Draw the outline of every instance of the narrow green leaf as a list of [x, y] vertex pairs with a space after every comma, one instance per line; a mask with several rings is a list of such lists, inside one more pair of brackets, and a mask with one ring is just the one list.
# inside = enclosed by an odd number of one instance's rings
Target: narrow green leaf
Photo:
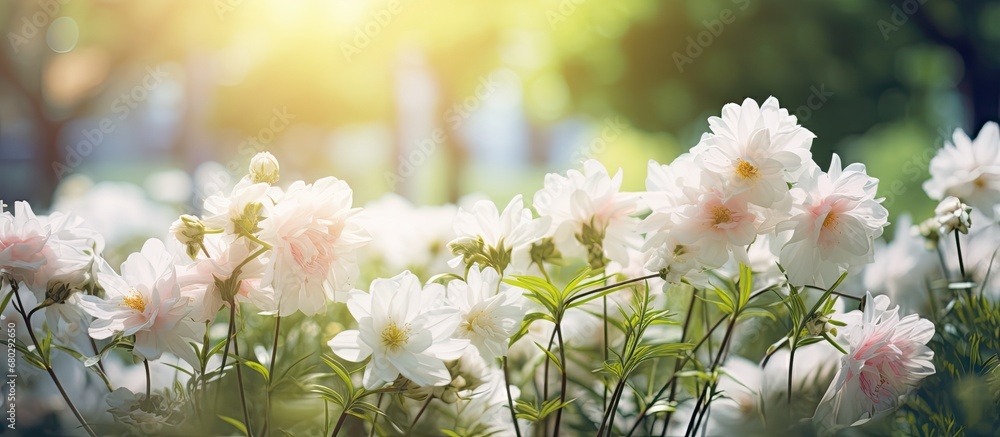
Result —
[[243, 423], [236, 419], [229, 417], [221, 415], [217, 415], [217, 417], [226, 422], [230, 424], [239, 430], [244, 436], [248, 435], [246, 427]]

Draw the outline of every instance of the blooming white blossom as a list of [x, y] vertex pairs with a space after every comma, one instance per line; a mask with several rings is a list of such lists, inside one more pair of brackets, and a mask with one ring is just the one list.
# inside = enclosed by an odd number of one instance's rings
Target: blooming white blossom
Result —
[[117, 388], [107, 398], [107, 404], [111, 407], [108, 411], [117, 423], [126, 427], [126, 436], [138, 436], [155, 434], [168, 430], [176, 430], [184, 422], [184, 399], [169, 390], [165, 390], [161, 393], [153, 393], [147, 397], [147, 393], [134, 393], [126, 388]]
[[784, 244], [778, 256], [793, 285], [813, 285], [823, 287], [831, 285], [843, 271], [856, 271], [873, 260], [874, 239], [880, 236], [887, 223], [888, 212], [881, 204], [882, 199], [875, 199], [878, 180], [867, 175], [864, 165], [856, 163], [842, 169], [839, 157], [834, 153], [828, 173], [824, 173], [815, 166], [807, 171], [791, 191], [794, 201], [792, 217], [776, 226]]
[[452, 378], [443, 361], [459, 359], [469, 344], [469, 340], [451, 338], [460, 321], [457, 309], [444, 303], [445, 289], [439, 284], [432, 284], [422, 287], [418, 278], [408, 271], [388, 279], [380, 278], [372, 281], [369, 294], [359, 290], [351, 291], [347, 306], [358, 323], [358, 330], [343, 331], [328, 342], [335, 354], [349, 361], [359, 362], [371, 356], [364, 373], [364, 387], [375, 389], [392, 382], [401, 374], [419, 386], [438, 386], [450, 383]]
[[894, 302], [900, 305], [903, 315], [928, 310], [928, 284], [942, 277], [941, 266], [934, 252], [926, 249], [924, 239], [913, 231], [912, 218], [907, 214], [902, 214], [895, 223], [896, 231], [891, 242], [887, 244], [881, 239], [875, 241], [875, 261], [865, 268], [863, 278], [864, 287], [876, 294], [885, 294]]
[[199, 362], [189, 342], [199, 342], [205, 327], [188, 317], [191, 311], [189, 298], [181, 294], [175, 272], [175, 256], [167, 250], [161, 240], [149, 239], [143, 246], [141, 252], [131, 254], [121, 266], [121, 277], [108, 269], [99, 272], [99, 280], [105, 290], [106, 299], [90, 295], [81, 296], [80, 306], [95, 319], [90, 326], [90, 335], [96, 339], [104, 339], [119, 334], [126, 336], [135, 335], [134, 353], [139, 357], [151, 360], [158, 359], [165, 352], [170, 352], [194, 365]]
[[203, 225], [210, 229], [223, 229], [226, 234], [233, 237], [245, 234], [254, 234], [258, 231], [257, 227], [266, 216], [273, 202], [268, 196], [269, 191], [278, 190], [264, 183], [254, 183], [250, 178], [242, 178], [233, 188], [229, 195], [220, 193], [208, 197], [204, 203]]
[[271, 312], [277, 310], [273, 290], [261, 284], [268, 261], [266, 255], [250, 258], [255, 249], [247, 242], [241, 240], [230, 243], [220, 236], [211, 236], [204, 241], [213, 258], [201, 258], [189, 264], [177, 266], [177, 279], [182, 295], [188, 296], [191, 300], [192, 311], [191, 316], [195, 321], [202, 322], [214, 320], [220, 308], [228, 304], [222, 290], [216, 285], [216, 280], [225, 281], [232, 277], [238, 265], [240, 269], [238, 279], [240, 286], [233, 297], [239, 302], [247, 302], [263, 312]]
[[77, 285], [87, 281], [94, 256], [103, 250], [103, 239], [95, 232], [83, 226], [83, 220], [78, 217], [57, 212], [49, 216], [36, 216], [27, 202], [17, 201], [13, 212], [0, 212], [0, 273], [8, 273], [16, 282], [25, 282], [32, 291], [44, 295], [54, 278]]
[[813, 418], [822, 428], [834, 431], [841, 427], [861, 424], [875, 416], [896, 407], [902, 398], [918, 381], [936, 372], [932, 360], [934, 353], [925, 345], [933, 336], [935, 329], [933, 323], [914, 314], [899, 318], [898, 307], [889, 308], [890, 302], [887, 296], [872, 297], [868, 292], [864, 312], [855, 311], [840, 318], [849, 325], [842, 330], [849, 342], [848, 354], [841, 356], [841, 367], [820, 403]]
[[688, 165], [691, 161], [685, 159], [681, 163], [675, 162], [667, 167], [650, 161], [647, 183], [648, 192], [644, 197], [653, 211], [638, 226], [639, 232], [646, 232], [646, 242], [642, 249], [648, 256], [647, 269], [659, 271], [669, 268], [680, 275], [700, 267], [721, 268], [732, 257], [745, 264], [749, 263], [746, 253], [746, 247], [755, 240], [761, 220], [743, 194], [735, 195], [726, 194], [723, 178], [710, 172], [694, 170]]
[[984, 124], [975, 140], [971, 140], [962, 130], [956, 128], [951, 142], [944, 145], [930, 162], [930, 180], [924, 182], [923, 187], [928, 196], [936, 200], [940, 200], [947, 196], [954, 196], [992, 218], [995, 206], [1000, 202], [1000, 129], [995, 121]]
[[382, 265], [393, 274], [403, 270], [438, 272], [444, 272], [452, 270], [446, 263], [454, 257], [446, 245], [455, 238], [453, 222], [459, 208], [454, 205], [430, 206], [416, 206], [398, 194], [389, 193], [365, 205], [360, 217], [373, 239], [366, 247], [364, 255], [365, 261], [371, 264]]
[[815, 135], [798, 124], [796, 117], [780, 106], [775, 97], [770, 97], [761, 105], [749, 97], [740, 105], [731, 103], [724, 106], [720, 117], [709, 117], [709, 124], [713, 133], [705, 136], [692, 152], [700, 155], [700, 162], [707, 170], [719, 175], [726, 181], [729, 195], [744, 193], [747, 202], [764, 207], [769, 207], [786, 196], [789, 190], [787, 183], [794, 181], [803, 164], [811, 160], [809, 148]]
[[620, 169], [612, 178], [601, 163], [595, 160], [589, 160], [584, 163], [584, 171], [569, 170], [565, 176], [549, 172], [545, 177], [544, 188], [535, 193], [533, 205], [542, 217], [551, 217], [551, 226], [558, 246], [564, 254], [581, 243], [595, 245], [601, 256], [622, 264], [628, 264], [628, 249], [638, 245], [635, 229], [638, 219], [632, 216], [638, 211], [638, 195], [620, 192], [623, 177]]
[[271, 287], [276, 295], [280, 317], [299, 311], [306, 315], [314, 315], [325, 309], [326, 299], [337, 300], [337, 294], [348, 291], [359, 273], [355, 253], [368, 242], [370, 237], [357, 218], [360, 208], [352, 208], [353, 195], [348, 183], [328, 176], [310, 185], [297, 181], [290, 186], [279, 202], [272, 208], [268, 217], [260, 223], [260, 238], [273, 248], [261, 283], [263, 287]]
[[527, 311], [527, 301], [522, 295], [520, 289], [501, 283], [501, 277], [492, 269], [483, 270], [471, 269], [465, 281], [454, 280], [447, 284], [447, 301], [459, 310], [460, 322], [455, 332], [455, 337], [468, 339], [485, 361], [489, 362], [506, 355], [510, 338], [520, 329], [520, 325]]
[[[542, 238], [550, 227], [551, 218], [545, 217], [534, 219], [531, 211], [524, 207], [521, 195], [516, 195], [501, 213], [493, 202], [486, 200], [477, 201], [471, 209], [460, 208], [459, 213], [455, 218], [454, 229], [458, 237], [448, 244], [458, 256], [449, 263], [454, 267], [460, 265], [464, 260], [468, 266], [473, 262], [483, 261], [480, 266], [484, 266], [487, 259], [496, 270], [502, 273], [513, 262], [516, 268], [527, 268], [527, 252], [531, 244]], [[476, 255], [486, 258], [477, 260]]]

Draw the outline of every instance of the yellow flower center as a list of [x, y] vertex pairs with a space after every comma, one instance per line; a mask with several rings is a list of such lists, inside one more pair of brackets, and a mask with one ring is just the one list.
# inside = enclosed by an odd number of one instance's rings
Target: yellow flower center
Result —
[[756, 179], [758, 176], [758, 168], [753, 165], [747, 161], [742, 159], [738, 159], [735, 168], [735, 173], [741, 177], [746, 180], [752, 179]]
[[137, 290], [133, 288], [128, 294], [124, 296], [123, 301], [123, 305], [128, 307], [139, 312], [144, 312], [146, 307], [146, 303], [144, 298]]
[[712, 212], [714, 224], [716, 225], [733, 222], [733, 220], [731, 211], [727, 208], [723, 206], [718, 206], [713, 208]]
[[838, 221], [837, 214], [831, 211], [827, 215], [822, 225], [823, 229], [829, 229], [835, 227]]
[[409, 341], [409, 328], [406, 324], [401, 328], [395, 321], [391, 321], [383, 330], [381, 334], [382, 345], [391, 351], [395, 351], [399, 349]]

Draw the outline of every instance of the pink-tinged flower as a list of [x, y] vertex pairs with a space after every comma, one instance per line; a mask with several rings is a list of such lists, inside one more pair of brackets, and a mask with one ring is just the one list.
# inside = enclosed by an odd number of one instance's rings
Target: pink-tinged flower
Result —
[[353, 194], [347, 183], [332, 177], [327, 177], [308, 185], [300, 181], [293, 183], [281, 199], [271, 210], [269, 216], [260, 223], [260, 238], [273, 247], [262, 283], [263, 287], [271, 286], [275, 293], [280, 316], [286, 316], [298, 311], [310, 316], [324, 310], [327, 299], [337, 300], [337, 294], [348, 291], [359, 273], [355, 253], [370, 240], [369, 233], [360, 225], [357, 215], [362, 209], [352, 207]]
[[442, 361], [459, 359], [469, 344], [469, 340], [450, 338], [460, 321], [458, 309], [446, 305], [444, 300], [445, 290], [440, 284], [432, 284], [422, 287], [419, 279], [408, 270], [392, 278], [373, 280], [369, 294], [359, 290], [351, 291], [347, 306], [358, 323], [358, 330], [343, 331], [328, 342], [334, 353], [348, 361], [359, 362], [371, 357], [364, 373], [364, 386], [369, 389], [375, 389], [392, 382], [401, 374], [419, 386], [440, 386], [452, 382], [452, 376]]
[[565, 176], [553, 173], [545, 175], [544, 188], [535, 193], [533, 205], [541, 216], [550, 218], [556, 242], [564, 253], [570, 252], [592, 236], [604, 237], [598, 241], [605, 257], [621, 264], [628, 264], [628, 249], [639, 245], [635, 229], [638, 219], [631, 216], [638, 211], [638, 195], [620, 192], [623, 174], [620, 169], [612, 178], [601, 163], [595, 160], [589, 160], [584, 163], [584, 171], [569, 170]]
[[873, 260], [874, 239], [880, 236], [887, 223], [888, 212], [881, 204], [882, 199], [875, 199], [878, 180], [867, 175], [864, 165], [855, 163], [842, 170], [839, 157], [834, 153], [829, 172], [825, 174], [814, 165], [803, 176], [792, 190], [793, 206], [791, 218], [778, 224], [775, 229], [784, 243], [779, 255], [781, 263], [793, 285], [830, 286], [844, 271], [855, 272]]
[[900, 401], [919, 381], [936, 372], [932, 360], [934, 353], [925, 345], [933, 336], [935, 329], [931, 322], [914, 314], [900, 319], [897, 306], [889, 310], [889, 299], [885, 296], [872, 297], [868, 292], [864, 313], [854, 311], [841, 318], [847, 324], [845, 335], [850, 343], [847, 354], [842, 356], [840, 369], [819, 405], [813, 419], [822, 428], [834, 433], [839, 428], [862, 424], [877, 415], [896, 407]]
[[[689, 251], [697, 262], [707, 267], [716, 268], [723, 266], [732, 256], [745, 264], [749, 262], [746, 255], [746, 246], [753, 242], [758, 232], [757, 228], [758, 218], [743, 195], [731, 196], [725, 192], [723, 180], [717, 175], [707, 172], [693, 173], [698, 178], [686, 177], [676, 181], [680, 184], [667, 187], [671, 194], [661, 195], [660, 206], [654, 197], [652, 206], [656, 207], [638, 229], [647, 232], [647, 243], [644, 250], [663, 250], [662, 246], [651, 246], [650, 240], [659, 245], [666, 243], [668, 239], [656, 237], [657, 233], [668, 232], [671, 236], [669, 240], [681, 246], [697, 246], [697, 252]], [[659, 179], [673, 179], [669, 174], [672, 170], [662, 169], [658, 170], [651, 164], [650, 177], [655, 177], [651, 191], [658, 189], [660, 183], [670, 183]]]
[[105, 300], [91, 295], [81, 295], [80, 306], [95, 319], [90, 326], [90, 336], [96, 339], [103, 339], [116, 335], [135, 336], [134, 354], [138, 357], [151, 360], [159, 359], [165, 351], [184, 359], [194, 366], [199, 362], [189, 342], [197, 342], [203, 337], [204, 325], [197, 323], [188, 316], [191, 310], [189, 306], [190, 299], [180, 293], [174, 269], [175, 255], [169, 252], [160, 240], [150, 239], [143, 246], [141, 252], [131, 254], [121, 266], [121, 277], [108, 268], [98, 270], [98, 279], [105, 290]]
[[788, 182], [794, 182], [802, 165], [811, 159], [809, 148], [815, 135], [798, 124], [795, 116], [779, 106], [777, 99], [770, 97], [760, 106], [752, 99], [746, 98], [742, 105], [731, 103], [724, 106], [721, 117], [710, 117], [709, 122], [713, 134], [704, 136], [701, 143], [691, 151], [701, 156], [701, 162], [705, 169], [721, 176], [726, 182], [728, 194], [744, 194], [748, 202], [765, 208], [788, 195]]
[[236, 267], [241, 265], [239, 277], [240, 286], [234, 297], [239, 302], [248, 302], [262, 312], [271, 312], [276, 310], [273, 290], [260, 284], [268, 261], [264, 255], [247, 260], [256, 249], [256, 245], [239, 239], [227, 245], [223, 237], [211, 235], [205, 239], [205, 244], [213, 258], [201, 258], [189, 264], [177, 266], [177, 278], [182, 294], [191, 298], [192, 311], [191, 316], [195, 321], [202, 322], [214, 320], [221, 307], [228, 305], [224, 298], [223, 293], [216, 285], [216, 279], [224, 281], [232, 277]]
[[10, 274], [16, 281], [23, 282], [42, 299], [49, 288], [63, 285], [75, 290], [91, 282], [94, 259], [103, 250], [104, 240], [97, 233], [83, 226], [83, 219], [73, 215], [56, 212], [48, 216], [35, 216], [27, 202], [15, 202], [15, 215], [6, 212], [0, 213], [0, 272]]
[[947, 196], [954, 196], [992, 218], [995, 206], [1000, 202], [1000, 127], [993, 121], [984, 125], [976, 139], [972, 141], [961, 129], [956, 129], [951, 143], [946, 143], [930, 162], [931, 179], [923, 183], [923, 187], [929, 197], [939, 201]]

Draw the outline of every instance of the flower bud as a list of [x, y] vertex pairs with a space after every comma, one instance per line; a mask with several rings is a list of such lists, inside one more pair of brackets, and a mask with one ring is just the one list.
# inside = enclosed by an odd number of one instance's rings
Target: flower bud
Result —
[[249, 169], [251, 180], [255, 183], [265, 183], [271, 185], [278, 181], [279, 177], [279, 165], [277, 160], [270, 152], [258, 152], [251, 160]]
[[186, 254], [194, 260], [203, 244], [205, 232], [205, 226], [198, 217], [184, 214], [170, 226], [170, 232], [178, 241], [186, 246]]
[[957, 197], [949, 196], [941, 201], [935, 210], [936, 217], [939, 227], [940, 234], [947, 234], [956, 231], [967, 235], [971, 225], [971, 216], [970, 218], [971, 207], [961, 202]]
[[934, 250], [937, 248], [940, 237], [938, 230], [939, 226], [936, 217], [932, 217], [918, 224], [913, 226], [911, 231], [912, 235], [923, 237], [925, 244], [925, 248], [928, 250]]

